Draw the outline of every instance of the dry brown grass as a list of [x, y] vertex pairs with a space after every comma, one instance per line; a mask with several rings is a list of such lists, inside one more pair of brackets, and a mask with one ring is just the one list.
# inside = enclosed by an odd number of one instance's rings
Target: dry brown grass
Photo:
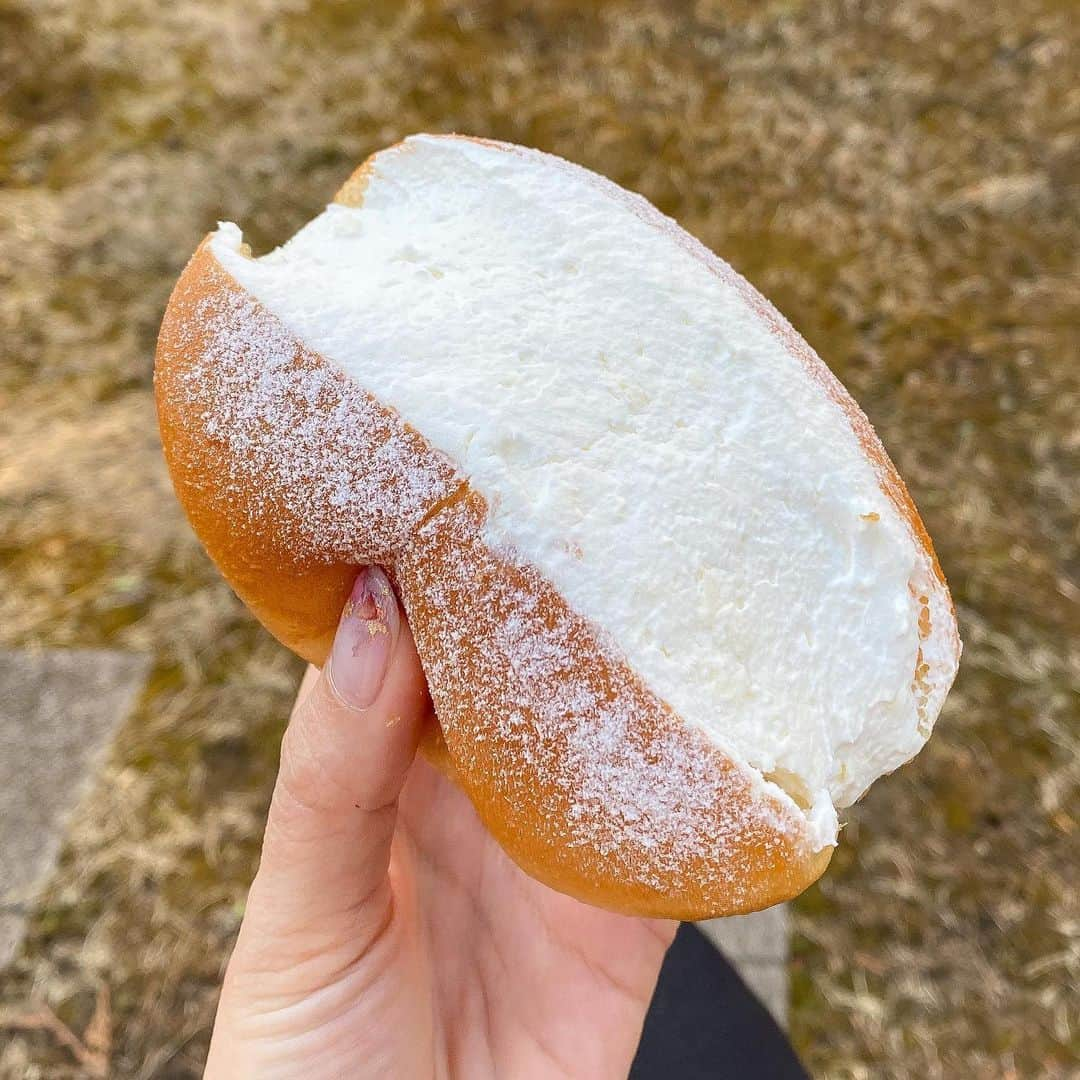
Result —
[[[0, 0], [0, 645], [112, 644], [154, 654], [154, 678], [76, 829], [21, 956], [0, 987], [6, 1017], [44, 1001], [81, 1040], [107, 1026], [112, 1075], [147, 1078], [197, 1075], [222, 964], [242, 908], [296, 665], [257, 629], [211, 570], [174, 507], [158, 452], [150, 395], [151, 352], [162, 305], [183, 260], [216, 217], [234, 218], [264, 248], [305, 221], [365, 154], [414, 130], [462, 130], [529, 143], [572, 157], [644, 193], [752, 277], [798, 325], [862, 401], [911, 484], [954, 588], [967, 646], [960, 680], [930, 748], [857, 807], [830, 874], [798, 904], [793, 1024], [796, 1041], [815, 1073], [840, 1077], [1064, 1076], [1080, 1057], [1074, 990], [1080, 967], [1078, 840], [1077, 472], [1080, 431], [1076, 265], [1080, 234], [1080, 47], [1075, 7], [1059, 0], [721, 3], [366, 3], [212, 0]], [[91, 1075], [48, 1026], [0, 1033], [0, 1076], [22, 1078]]]

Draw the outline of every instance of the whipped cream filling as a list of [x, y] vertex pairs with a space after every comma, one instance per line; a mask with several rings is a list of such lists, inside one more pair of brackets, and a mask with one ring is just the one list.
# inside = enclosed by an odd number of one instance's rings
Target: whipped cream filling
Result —
[[574, 609], [597, 624], [653, 691], [772, 791], [800, 805], [817, 847], [835, 842], [838, 808], [851, 804], [875, 779], [915, 755], [927, 738], [956, 666], [955, 632], [946, 597], [908, 523], [885, 493], [846, 416], [766, 319], [736, 275], [640, 199], [584, 170], [543, 154], [455, 138], [416, 136], [376, 157], [359, 208], [333, 204], [285, 244], [261, 259], [247, 257], [236, 225], [222, 224], [211, 249], [227, 271], [296, 335], [384, 401], [455, 462], [490, 503], [489, 542], [517, 551], [549, 577]]

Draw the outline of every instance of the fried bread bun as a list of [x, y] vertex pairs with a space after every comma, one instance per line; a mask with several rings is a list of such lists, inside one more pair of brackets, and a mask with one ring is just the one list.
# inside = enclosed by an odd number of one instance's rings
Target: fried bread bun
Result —
[[509, 855], [533, 877], [585, 901], [628, 914], [694, 919], [751, 911], [794, 896], [822, 874], [837, 840], [838, 811], [919, 750], [929, 735], [957, 668], [960, 648], [952, 604], [930, 541], [902, 482], [862, 412], [805, 341], [748, 282], [644, 200], [581, 168], [531, 149], [457, 136], [415, 136], [368, 159], [323, 213], [278, 250], [253, 259], [236, 225], [224, 224], [204, 240], [175, 286], [160, 333], [155, 381], [162, 440], [177, 493], [201, 541], [236, 592], [274, 636], [311, 663], [322, 664], [358, 566], [377, 562], [389, 571], [408, 615], [434, 703], [438, 726], [424, 749], [460, 785]]

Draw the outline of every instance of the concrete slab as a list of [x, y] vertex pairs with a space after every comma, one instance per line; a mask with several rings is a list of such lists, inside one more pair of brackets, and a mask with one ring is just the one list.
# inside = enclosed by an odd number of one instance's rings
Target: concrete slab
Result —
[[782, 1027], [786, 1027], [788, 1007], [788, 964], [790, 932], [790, 920], [786, 904], [749, 915], [707, 921], [697, 924], [707, 937], [724, 953], [747, 985], [758, 997]]
[[21, 942], [31, 908], [54, 869], [69, 817], [89, 788], [114, 733], [132, 707], [149, 671], [150, 658], [109, 650], [52, 650], [42, 651], [0, 650], [0, 969], [10, 961]]

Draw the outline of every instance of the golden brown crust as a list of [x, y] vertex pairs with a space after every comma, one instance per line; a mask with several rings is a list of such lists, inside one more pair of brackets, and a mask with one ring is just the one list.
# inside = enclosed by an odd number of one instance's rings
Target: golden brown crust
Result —
[[[277, 638], [312, 663], [322, 663], [358, 564], [378, 560], [391, 570], [406, 608], [445, 738], [444, 747], [433, 732], [425, 751], [457, 779], [506, 851], [531, 875], [571, 895], [624, 913], [695, 919], [753, 910], [795, 895], [821, 874], [833, 849], [811, 852], [804, 817], [725, 757], [656, 698], [537, 571], [489, 548], [481, 532], [487, 506], [446, 459], [397, 416], [297, 341], [225, 272], [204, 242], [180, 278], [167, 310], [158, 345], [155, 384], [163, 445], [178, 495], [202, 543], [240, 597]], [[341, 486], [366, 493], [355, 506], [336, 504]], [[315, 431], [332, 447], [318, 456], [305, 434]], [[342, 482], [330, 488], [313, 472], [315, 462]]]
[[809, 852], [802, 818], [758, 787], [749, 776], [686, 724], [599, 641], [594, 627], [571, 610], [559, 593], [532, 567], [491, 549], [482, 535], [488, 507], [473, 492], [421, 528], [396, 570], [456, 774], [490, 830], [525, 871], [556, 889], [595, 904], [632, 914], [692, 920], [759, 909], [798, 894], [824, 871], [832, 851]]
[[262, 519], [256, 508], [253, 488], [239, 487], [233, 494], [232, 513], [226, 514], [208, 486], [208, 478], [219, 476], [229, 447], [211, 437], [203, 424], [182, 407], [187, 400], [185, 380], [204, 360], [210, 350], [210, 327], [199, 308], [202, 303], [213, 303], [228, 283], [204, 240], [182, 274], [171, 297], [159, 335], [155, 366], [155, 393], [164, 452], [176, 493], [197, 535], [227, 581], [253, 613], [281, 641], [310, 663], [321, 664], [327, 656], [338, 618], [356, 574], [356, 566], [343, 560], [295, 562], [287, 560], [271, 523], [238, 533], [237, 521]]
[[[358, 207], [362, 204], [364, 195], [369, 181], [375, 159], [374, 155], [364, 161], [349, 177], [335, 195], [333, 201], [341, 205], [352, 207]], [[394, 147], [399, 147], [403, 144], [397, 143]]]

